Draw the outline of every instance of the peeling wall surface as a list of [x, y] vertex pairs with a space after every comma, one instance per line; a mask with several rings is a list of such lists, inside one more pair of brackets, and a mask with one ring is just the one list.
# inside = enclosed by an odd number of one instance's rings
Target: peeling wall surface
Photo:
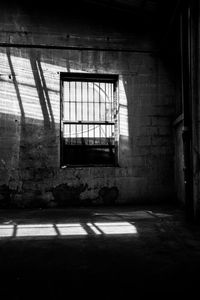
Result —
[[[133, 33], [128, 32], [126, 25], [114, 28], [114, 24], [101, 24], [97, 21], [89, 24], [83, 19], [79, 19], [64, 21], [55, 18], [52, 22], [47, 16], [41, 17], [22, 10], [12, 7], [3, 10], [1, 21], [0, 46], [0, 207], [16, 207], [20, 208], [35, 207], [63, 207], [69, 205], [129, 203], [144, 203], [168, 201], [174, 197], [173, 139], [172, 132], [172, 126], [175, 98], [174, 87], [168, 67], [161, 57], [154, 52], [155, 46], [153, 33], [150, 37], [140, 29], [135, 28]], [[118, 144], [118, 167], [94, 167], [60, 168], [60, 72], [87, 72], [97, 74], [119, 74], [118, 91], [118, 125], [119, 129]]]

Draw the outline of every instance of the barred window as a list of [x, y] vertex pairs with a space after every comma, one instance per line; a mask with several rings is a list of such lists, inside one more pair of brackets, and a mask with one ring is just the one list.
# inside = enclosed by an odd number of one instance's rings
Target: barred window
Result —
[[115, 165], [116, 161], [116, 139], [117, 117], [116, 111], [117, 103], [116, 89], [117, 79], [117, 75], [101, 75], [81, 73], [61, 73], [61, 166], [72, 165]]

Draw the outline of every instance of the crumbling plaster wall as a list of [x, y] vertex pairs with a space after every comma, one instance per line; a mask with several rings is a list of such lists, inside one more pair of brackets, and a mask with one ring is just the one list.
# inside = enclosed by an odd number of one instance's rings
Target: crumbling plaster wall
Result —
[[[170, 200], [174, 197], [173, 151], [172, 125], [174, 110], [174, 86], [166, 66], [158, 55], [152, 52], [152, 44], [153, 38], [150, 42], [141, 34], [138, 39], [132, 39], [131, 47], [139, 47], [141, 51], [125, 51], [123, 35], [118, 35], [117, 42], [112, 52], [112, 37], [116, 38], [116, 33], [109, 31], [110, 39], [105, 41], [105, 32], [102, 32], [102, 37], [100, 41], [93, 35], [89, 35], [90, 30], [79, 36], [84, 46], [84, 40], [88, 40], [91, 47], [98, 41], [98, 48], [102, 45], [101, 49], [56, 49], [55, 44], [63, 39], [62, 33], [56, 33], [54, 40], [45, 25], [42, 36], [40, 31], [23, 31], [26, 24], [30, 28], [30, 20], [22, 15], [18, 14], [14, 25], [4, 20], [4, 31], [0, 33], [1, 41], [7, 39], [6, 44], [0, 48], [0, 148], [0, 207], [61, 207], [69, 205], [92, 204], [139, 203]], [[119, 126], [118, 157], [118, 167], [98, 167], [60, 168], [60, 72], [77, 72], [119, 74], [118, 91], [118, 122]], [[41, 38], [46, 47], [30, 47], [30, 45], [41, 45]], [[21, 42], [24, 47], [16, 46], [12, 47], [12, 44]], [[79, 46], [79, 42], [72, 40], [72, 45]], [[67, 40], [63, 40], [64, 45], [67, 46]], [[82, 32], [82, 23], [78, 27]], [[3, 15], [8, 19], [9, 13]], [[21, 33], [15, 31], [17, 26]], [[104, 47], [110, 48], [108, 52]], [[9, 29], [14, 26], [13, 30]]]

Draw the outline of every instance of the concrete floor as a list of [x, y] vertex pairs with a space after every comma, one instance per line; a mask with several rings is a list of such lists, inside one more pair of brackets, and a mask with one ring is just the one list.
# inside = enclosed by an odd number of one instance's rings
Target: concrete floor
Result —
[[200, 226], [185, 224], [183, 213], [179, 209], [172, 207], [135, 207], [128, 206], [124, 207], [90, 208], [35, 210], [17, 210], [13, 211], [5, 210], [0, 210], [0, 295], [0, 299], [78, 299], [82, 298], [89, 299], [145, 299], [151, 296], [155, 299], [166, 299], [173, 298], [180, 299], [184, 296], [192, 298], [198, 290], [200, 275]]

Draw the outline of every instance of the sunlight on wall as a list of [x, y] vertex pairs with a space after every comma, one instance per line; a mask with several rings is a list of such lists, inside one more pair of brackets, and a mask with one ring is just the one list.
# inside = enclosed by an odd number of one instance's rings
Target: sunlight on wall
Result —
[[[0, 112], [2, 113], [31, 118], [38, 120], [43, 120], [47, 116], [50, 122], [60, 123], [60, 72], [68, 72], [67, 66], [65, 67], [60, 66], [40, 61], [37, 57], [31, 56], [29, 58], [25, 58], [13, 55], [9, 53], [0, 53]], [[122, 77], [120, 75], [119, 82], [119, 134], [125, 136], [129, 137], [127, 98]], [[82, 72], [79, 70], [75, 70], [70, 68], [70, 72]], [[101, 91], [103, 98], [105, 93]]]
[[[41, 62], [36, 58], [30, 56], [30, 59], [12, 55], [9, 53], [0, 53], [0, 113], [10, 114], [17, 116], [22, 116], [26, 118], [32, 118], [38, 120], [43, 120], [45, 112], [47, 114], [50, 121], [58, 123], [60, 122], [60, 72], [67, 72], [66, 68]], [[69, 70], [73, 72], [74, 70]]]
[[[44, 78], [48, 92], [49, 99], [51, 103], [52, 109], [54, 113], [54, 118], [56, 123], [60, 123], [60, 73], [63, 72], [68, 72], [67, 68], [65, 67], [55, 65], [44, 62], [41, 62], [41, 67]], [[79, 70], [77, 70], [70, 68], [70, 72], [82, 72]], [[66, 64], [66, 60], [64, 63]]]
[[51, 104], [52, 109], [54, 116], [54, 121], [57, 123], [61, 122], [60, 121], [60, 72], [67, 72], [66, 68], [52, 64], [41, 62], [41, 68], [48, 93], [49, 100]]
[[20, 94], [16, 95], [19, 101], [21, 101], [23, 108], [25, 116], [25, 117], [43, 120], [43, 116], [41, 107], [39, 99], [38, 91], [36, 85], [30, 60], [24, 58], [13, 56], [11, 56], [11, 59], [13, 68], [16, 78], [15, 89], [19, 89], [19, 93]]
[[9, 114], [20, 115], [20, 109], [18, 99], [17, 99], [15, 87], [13, 82], [11, 78], [11, 72], [7, 56], [5, 53], [0, 53], [0, 112]]
[[[135, 226], [128, 222], [100, 222], [90, 223], [90, 222], [85, 224], [76, 223], [51, 224], [26, 224], [20, 225], [22, 224], [16, 225], [0, 225], [0, 238], [8, 238], [15, 237], [13, 238], [40, 237], [45, 237], [66, 236], [85, 236], [89, 234], [100, 235], [104, 234], [107, 235], [116, 235], [133, 234], [133, 235], [137, 234], [137, 230]], [[91, 231], [87, 232], [87, 226], [88, 226]]]
[[123, 81], [121, 77], [119, 79], [119, 134], [125, 136], [129, 136], [128, 118], [128, 105], [127, 98], [125, 90]]
[[34, 78], [31, 66], [30, 60], [25, 58], [13, 56], [5, 53], [1, 53], [0, 56], [1, 76], [0, 87], [0, 95], [1, 99], [0, 106], [0, 112], [16, 115], [20, 115], [24, 114], [24, 116], [30, 118], [34, 118], [42, 120], [43, 118], [41, 107], [39, 103], [39, 100]]

